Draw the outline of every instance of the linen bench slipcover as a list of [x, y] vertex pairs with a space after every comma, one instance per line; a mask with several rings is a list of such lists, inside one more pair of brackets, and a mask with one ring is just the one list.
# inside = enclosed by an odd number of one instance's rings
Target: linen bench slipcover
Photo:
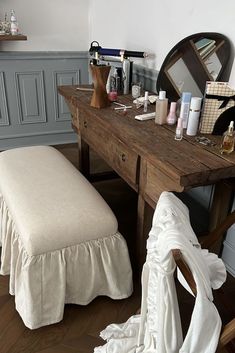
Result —
[[107, 204], [94, 188], [82, 175], [62, 154], [52, 147], [44, 146], [36, 146], [12, 149], [0, 153], [0, 240], [2, 244], [1, 265], [1, 275], [10, 275], [9, 293], [15, 296], [16, 308], [26, 326], [32, 329], [58, 322], [63, 319], [64, 304], [69, 303], [85, 305], [92, 301], [97, 295], [106, 295], [114, 299], [121, 299], [130, 296], [132, 292], [132, 273], [127, 246], [125, 240], [119, 232], [116, 218]]

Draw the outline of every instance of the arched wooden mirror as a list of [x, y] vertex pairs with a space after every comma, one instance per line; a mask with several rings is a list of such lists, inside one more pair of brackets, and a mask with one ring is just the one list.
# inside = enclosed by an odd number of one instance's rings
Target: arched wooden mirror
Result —
[[222, 34], [210, 32], [211, 33], [199, 33], [186, 37], [173, 47], [166, 57], [160, 70], [157, 81], [157, 93], [161, 90], [165, 90], [170, 101], [175, 101], [179, 99], [183, 91], [191, 92], [193, 96], [203, 97], [206, 81], [228, 81], [232, 64], [232, 53], [230, 41]]

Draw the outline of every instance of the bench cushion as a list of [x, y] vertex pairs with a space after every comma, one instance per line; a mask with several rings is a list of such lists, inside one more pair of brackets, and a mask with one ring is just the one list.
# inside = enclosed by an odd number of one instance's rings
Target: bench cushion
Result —
[[64, 303], [87, 304], [98, 295], [107, 295], [115, 299], [121, 299], [129, 296], [132, 292], [132, 274], [127, 246], [125, 240], [118, 231], [116, 218], [107, 204], [93, 187], [62, 154], [52, 147], [42, 146], [35, 146], [10, 150], [0, 153], [0, 239], [2, 243], [1, 266], [0, 274], [10, 274], [10, 293], [15, 296], [16, 307], [27, 327], [35, 328], [60, 321], [63, 317]]
[[82, 242], [108, 236], [117, 232], [117, 221], [111, 210], [107, 204], [94, 188], [73, 165], [54, 148], [45, 146], [21, 148], [6, 151], [0, 154], [0, 190], [15, 224], [16, 229], [21, 236], [22, 243], [28, 255], [37, 255], [75, 245]]

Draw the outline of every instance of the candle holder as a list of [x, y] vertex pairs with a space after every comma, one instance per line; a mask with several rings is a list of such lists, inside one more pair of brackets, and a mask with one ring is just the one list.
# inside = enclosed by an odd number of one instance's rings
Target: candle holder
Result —
[[91, 72], [93, 80], [94, 87], [94, 91], [92, 97], [90, 105], [93, 107], [101, 109], [110, 105], [110, 101], [109, 101], [106, 89], [106, 85], [108, 77], [110, 70], [110, 66], [98, 65], [91, 64], [90, 67]]

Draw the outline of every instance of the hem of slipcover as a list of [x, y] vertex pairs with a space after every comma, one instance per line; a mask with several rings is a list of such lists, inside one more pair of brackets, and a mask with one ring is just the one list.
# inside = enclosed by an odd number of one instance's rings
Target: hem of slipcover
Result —
[[[63, 320], [63, 315], [59, 317], [54, 319], [55, 320], [45, 321], [41, 322], [34, 325], [33, 325], [24, 319], [22, 315], [21, 317], [20, 311], [16, 306], [16, 309], [21, 318], [23, 322], [26, 327], [32, 330], [40, 328], [46, 326], [56, 324]], [[65, 302], [66, 306], [68, 304], [83, 305], [87, 305], [93, 301], [97, 296], [105, 296], [114, 300], [122, 300], [127, 298], [131, 296], [133, 292], [133, 288], [131, 292], [130, 290], [130, 293], [124, 296], [110, 296], [106, 294], [99, 294], [90, 300], [86, 302], [79, 302], [75, 300], [69, 300]]]
[[[25, 258], [23, 262], [27, 261], [31, 262], [36, 256], [29, 256], [23, 246], [20, 237], [15, 228], [15, 226], [6, 204], [2, 197], [2, 211], [3, 213], [5, 208], [5, 220], [11, 222], [11, 227], [9, 227], [11, 234], [2, 235], [3, 247], [10, 247], [7, 253], [9, 258], [3, 263], [1, 265], [0, 274], [5, 275], [10, 275], [10, 286], [9, 291], [11, 295], [17, 295], [15, 292], [15, 281], [14, 277], [15, 267], [13, 259], [11, 259], [12, 246], [13, 240], [16, 240], [15, 244], [21, 253], [19, 256]], [[115, 284], [115, 288], [111, 289], [108, 284], [107, 289], [101, 293], [98, 291], [87, 300], [82, 302], [73, 298], [69, 297], [70, 299], [64, 298], [64, 304], [69, 304], [88, 305], [96, 296], [104, 295], [113, 299], [123, 299], [128, 297], [133, 293], [132, 273], [130, 263], [127, 257], [125, 257], [125, 270], [127, 277], [123, 278], [119, 268], [118, 273], [120, 287]], [[67, 247], [75, 249], [86, 246], [91, 251], [93, 247], [97, 249], [106, 249], [106, 247], [103, 248], [102, 244], [116, 248], [115, 249], [116, 255], [121, 252], [128, 252], [124, 239], [118, 231], [115, 234], [92, 241], [91, 240], [75, 245]], [[18, 306], [16, 301], [17, 310], [26, 326], [32, 329], [41, 327], [45, 325], [56, 323], [62, 320], [63, 316], [59, 316], [55, 319], [47, 321], [40, 320], [36, 325], [32, 324], [32, 321], [27, 321], [25, 315], [19, 306]], [[66, 249], [56, 250], [53, 252], [60, 253], [67, 250]], [[6, 236], [8, 239], [8, 244], [5, 243]], [[37, 255], [40, 257], [44, 255], [48, 256], [45, 254], [41, 255]], [[119, 267], [116, 262], [116, 269]], [[121, 293], [125, 293], [122, 295], [117, 295]]]

